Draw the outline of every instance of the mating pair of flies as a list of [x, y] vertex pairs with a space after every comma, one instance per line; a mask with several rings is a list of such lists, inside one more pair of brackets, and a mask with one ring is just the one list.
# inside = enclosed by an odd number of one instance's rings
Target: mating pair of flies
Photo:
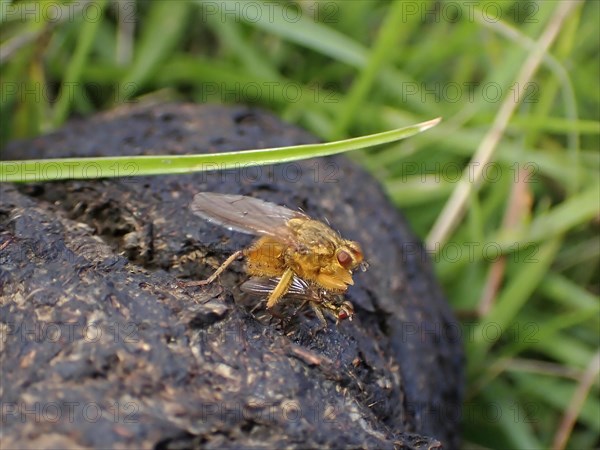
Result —
[[206, 285], [212, 282], [236, 259], [244, 257], [246, 261], [246, 272], [251, 278], [240, 286], [241, 290], [251, 294], [267, 296], [267, 309], [272, 310], [283, 298], [293, 298], [311, 306], [322, 324], [326, 324], [323, 312], [333, 315], [336, 320], [352, 319], [354, 312], [353, 305], [342, 297], [349, 285], [353, 284], [353, 271], [359, 267], [364, 271], [367, 266], [360, 245], [356, 242], [344, 239], [327, 225], [300, 212], [255, 198], [246, 196], [202, 192], [195, 195], [190, 207], [193, 213], [211, 222], [235, 231], [260, 236], [249, 248], [234, 252], [207, 280], [189, 282], [188, 286]]

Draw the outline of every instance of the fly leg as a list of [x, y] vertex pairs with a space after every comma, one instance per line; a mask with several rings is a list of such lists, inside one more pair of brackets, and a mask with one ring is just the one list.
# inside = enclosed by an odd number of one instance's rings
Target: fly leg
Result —
[[300, 306], [296, 309], [292, 315], [292, 316], [296, 316], [300, 310], [302, 310], [307, 303], [309, 303], [309, 300], [304, 300]]
[[270, 294], [268, 298], [267, 304], [267, 308], [270, 310], [278, 303], [282, 296], [287, 293], [292, 282], [294, 276], [294, 272], [288, 268], [283, 273], [280, 280], [274, 290]]
[[314, 302], [310, 302], [310, 305], [319, 321], [321, 326], [316, 330], [319, 331], [323, 330], [327, 328], [327, 322], [324, 316], [320, 305]]
[[216, 271], [208, 278], [204, 280], [200, 280], [187, 282], [183, 283], [186, 287], [199, 286], [203, 286], [211, 283], [232, 263], [237, 259], [243, 256], [244, 250], [238, 250], [226, 259]]
[[[272, 319], [277, 319], [282, 322], [284, 321], [284, 317], [280, 314], [275, 311], [271, 310], [269, 313], [271, 318], [268, 323], [271, 323]], [[253, 314], [264, 304], [266, 299], [263, 299], [254, 306], [250, 311]]]
[[249, 311], [253, 314], [259, 309], [264, 302], [264, 299], [260, 301]]

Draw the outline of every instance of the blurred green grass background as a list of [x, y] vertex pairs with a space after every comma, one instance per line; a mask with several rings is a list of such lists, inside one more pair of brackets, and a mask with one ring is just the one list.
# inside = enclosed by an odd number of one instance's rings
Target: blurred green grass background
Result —
[[[169, 100], [257, 104], [327, 140], [378, 132], [442, 116], [445, 120], [437, 128], [398, 144], [349, 155], [377, 176], [396, 205], [403, 210], [417, 234], [427, 243], [436, 270], [450, 302], [462, 322], [467, 356], [467, 383], [463, 419], [464, 447], [478, 449], [596, 448], [600, 445], [599, 354], [600, 70], [600, 2], [552, 1], [525, 2], [499, 1], [452, 2], [336, 1], [254, 2], [188, 1], [0, 2], [0, 57], [1, 83], [0, 143], [53, 130], [71, 116], [85, 116], [128, 101]], [[484, 168], [478, 188], [462, 192], [464, 202], [448, 202], [461, 196], [460, 172], [471, 178], [479, 168]], [[545, 44], [549, 48], [530, 71], [526, 67]]]

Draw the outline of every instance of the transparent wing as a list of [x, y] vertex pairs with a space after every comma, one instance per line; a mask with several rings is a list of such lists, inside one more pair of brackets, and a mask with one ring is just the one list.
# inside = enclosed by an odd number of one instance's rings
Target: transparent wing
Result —
[[[271, 278], [267, 277], [252, 277], [241, 285], [240, 288], [244, 293], [259, 295], [264, 295], [268, 294], [275, 289], [280, 280], [279, 276]], [[300, 300], [319, 301], [319, 290], [311, 286], [304, 280], [294, 275], [289, 290], [284, 296]]]
[[195, 195], [190, 207], [193, 213], [211, 222], [222, 226], [228, 229], [250, 234], [267, 235], [290, 239], [293, 237], [286, 225], [291, 218], [309, 218], [303, 213], [252, 197], [236, 195], [202, 192]]

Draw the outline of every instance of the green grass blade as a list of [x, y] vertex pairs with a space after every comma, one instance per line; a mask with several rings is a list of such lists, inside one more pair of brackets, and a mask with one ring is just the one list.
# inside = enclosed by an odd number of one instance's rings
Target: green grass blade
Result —
[[497, 299], [496, 304], [490, 312], [477, 326], [474, 333], [474, 339], [468, 343], [468, 347], [473, 357], [471, 361], [472, 365], [476, 365], [485, 357], [486, 353], [496, 340], [500, 338], [500, 334], [495, 334], [491, 337], [489, 330], [507, 330], [511, 322], [519, 311], [530, 298], [532, 294], [539, 284], [553, 261], [562, 241], [562, 236], [557, 236], [541, 245], [536, 257], [538, 262], [531, 264], [526, 261], [520, 262], [522, 268], [504, 289]]
[[501, 230], [496, 240], [501, 247], [505, 249], [518, 242], [528, 243], [529, 242], [541, 242], [552, 237], [565, 232], [579, 225], [586, 223], [596, 217], [600, 212], [600, 201], [599, 186], [595, 183], [592, 187], [574, 196], [550, 210], [548, 213], [539, 216], [529, 225], [514, 231]]
[[131, 97], [143, 86], [147, 83], [165, 60], [171, 56], [185, 28], [181, 25], [185, 23], [190, 13], [189, 3], [182, 1], [167, 2], [163, 1], [152, 2], [149, 15], [144, 22], [142, 34], [137, 45], [134, 63], [121, 82], [121, 100], [125, 100]]
[[402, 26], [405, 21], [405, 5], [400, 2], [397, 2], [392, 4], [377, 38], [367, 64], [353, 85], [344, 103], [345, 103], [337, 119], [333, 133], [334, 137], [342, 136], [346, 134], [349, 125], [356, 117], [360, 117], [359, 112], [380, 71], [388, 62], [388, 57], [395, 45], [397, 45], [399, 30], [402, 30]]
[[314, 144], [287, 147], [241, 151], [214, 154], [186, 155], [121, 156], [113, 157], [83, 158], [68, 158], [41, 160], [13, 161], [0, 162], [0, 182], [28, 182], [51, 181], [69, 179], [87, 179], [188, 173], [213, 170], [223, 170], [260, 165], [289, 162], [309, 158], [327, 156], [376, 145], [398, 141], [426, 130], [438, 124], [439, 118], [400, 129], [328, 143]]
[[[231, 12], [238, 14], [237, 20], [247, 21], [250, 25], [300, 45], [317, 51], [335, 60], [341, 61], [355, 67], [363, 67], [367, 62], [367, 50], [352, 39], [332, 28], [312, 20], [304, 15], [299, 16], [293, 23], [286, 19], [287, 15], [282, 6], [275, 4], [262, 4], [258, 2], [252, 5], [259, 10], [254, 21], [247, 15], [241, 14], [239, 8]], [[227, 14], [227, 6], [224, 2], [220, 6], [223, 10], [222, 15]], [[210, 1], [202, 3], [210, 3], [211, 8], [215, 7]]]
[[[54, 111], [53, 121], [55, 126], [62, 124], [67, 116], [74, 97], [73, 92], [69, 92], [70, 89], [81, 89], [81, 74], [95, 39], [101, 20], [86, 20], [82, 26], [79, 40], [75, 52], [66, 69], [60, 93]], [[96, 3], [102, 14], [106, 5], [106, 0], [102, 0]]]

